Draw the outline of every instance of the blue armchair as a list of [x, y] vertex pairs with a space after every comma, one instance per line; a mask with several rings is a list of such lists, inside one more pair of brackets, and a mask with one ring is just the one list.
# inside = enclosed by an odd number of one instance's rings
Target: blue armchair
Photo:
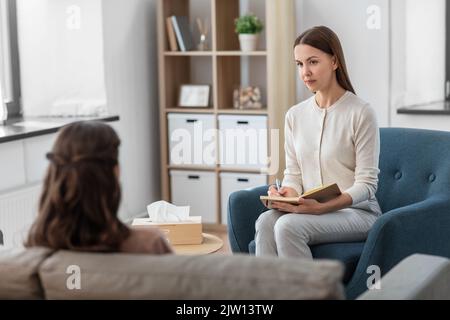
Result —
[[[344, 280], [347, 298], [352, 299], [367, 290], [367, 280], [370, 275], [366, 269], [372, 264], [380, 267], [381, 275], [386, 274], [392, 267], [411, 254], [419, 253], [450, 257], [450, 132], [400, 128], [381, 128], [380, 133], [380, 169], [378, 189], [376, 195], [383, 213], [378, 219], [370, 231], [367, 240], [363, 242], [330, 243], [310, 246], [314, 258], [335, 259], [342, 261], [345, 266]], [[252, 189], [235, 192], [230, 195], [228, 205], [228, 231], [230, 243], [233, 252], [245, 252], [254, 253], [255, 222], [259, 215], [267, 209], [260, 203], [259, 196], [267, 193], [268, 185]]]

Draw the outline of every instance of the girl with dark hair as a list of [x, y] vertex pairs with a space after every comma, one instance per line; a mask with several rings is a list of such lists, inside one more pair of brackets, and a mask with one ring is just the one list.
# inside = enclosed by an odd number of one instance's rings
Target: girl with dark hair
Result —
[[58, 249], [86, 251], [149, 253], [154, 254], [171, 253], [172, 250], [161, 232], [157, 229], [130, 229], [119, 220], [117, 213], [121, 198], [121, 188], [119, 182], [118, 148], [121, 142], [114, 130], [105, 123], [89, 121], [72, 123], [62, 128], [54, 144], [52, 151], [46, 155], [50, 162], [44, 182], [42, 194], [40, 200], [38, 217], [31, 228], [25, 246], [42, 246]]
[[273, 209], [262, 213], [256, 223], [256, 255], [275, 255], [286, 257], [313, 258], [308, 245], [331, 242], [363, 241], [381, 211], [375, 195], [378, 185], [379, 131], [374, 112], [368, 103], [357, 97], [349, 78], [341, 45], [337, 35], [327, 27], [319, 26], [305, 31], [294, 42], [294, 55], [300, 77], [314, 96], [292, 107], [286, 114], [285, 137], [286, 167], [281, 189], [271, 186], [268, 191], [269, 195], [296, 197], [307, 191], [323, 185], [337, 183], [343, 194], [329, 201], [322, 203], [312, 199], [299, 198], [299, 205], [277, 202], [272, 202]]

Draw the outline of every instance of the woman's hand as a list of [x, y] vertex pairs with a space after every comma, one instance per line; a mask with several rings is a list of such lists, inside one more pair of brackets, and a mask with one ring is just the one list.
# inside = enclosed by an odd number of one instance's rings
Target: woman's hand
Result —
[[299, 196], [299, 204], [297, 205], [281, 202], [272, 201], [272, 209], [276, 209], [283, 212], [294, 213], [319, 215], [324, 213], [324, 208], [323, 204], [313, 199], [304, 199]]
[[276, 209], [285, 212], [295, 213], [316, 214], [320, 214], [323, 212], [323, 208], [322, 204], [315, 200], [311, 199], [306, 199], [300, 198], [296, 190], [292, 188], [288, 187], [282, 187], [278, 192], [275, 186], [272, 185], [269, 187], [268, 194], [270, 196], [295, 197], [299, 197], [299, 205], [295, 205], [287, 203], [281, 202], [272, 201], [272, 209]]
[[293, 197], [295, 197], [299, 196], [297, 192], [295, 189], [288, 187], [281, 187], [279, 191], [277, 191], [276, 187], [273, 185], [271, 185], [268, 190], [268, 195], [271, 196]]
[[353, 201], [351, 197], [348, 193], [344, 192], [339, 196], [333, 199], [323, 203], [321, 203], [313, 199], [306, 199], [299, 197], [299, 204], [297, 205], [281, 202], [272, 201], [272, 208], [285, 212], [289, 213], [312, 214], [319, 215], [337, 211], [348, 207], [352, 205]]

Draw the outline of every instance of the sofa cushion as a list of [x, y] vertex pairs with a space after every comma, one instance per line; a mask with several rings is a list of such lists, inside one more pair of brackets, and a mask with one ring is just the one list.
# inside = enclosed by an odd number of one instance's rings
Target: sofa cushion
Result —
[[38, 269], [40, 265], [53, 251], [47, 248], [38, 247], [28, 249], [20, 248], [15, 248], [11, 249], [5, 248], [0, 248], [0, 299], [43, 299], [44, 297], [43, 292], [38, 275]]
[[[340, 263], [332, 261], [317, 262], [286, 259], [278, 259], [237, 255], [233, 256], [219, 255], [194, 256], [158, 255], [76, 253], [67, 251], [58, 251], [42, 264], [39, 272], [47, 299], [198, 299], [339, 299], [344, 297], [342, 282], [343, 267]], [[79, 288], [65, 285], [74, 274], [65, 273], [72, 264], [78, 266], [80, 277]]]
[[372, 288], [372, 290], [367, 290], [356, 299], [360, 300], [450, 300], [450, 260], [445, 257], [421, 254], [414, 254], [405, 258], [381, 278], [378, 289]]

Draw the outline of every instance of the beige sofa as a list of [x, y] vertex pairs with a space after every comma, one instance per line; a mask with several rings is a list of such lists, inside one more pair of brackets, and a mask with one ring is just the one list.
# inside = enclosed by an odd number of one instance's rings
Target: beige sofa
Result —
[[359, 300], [450, 300], [450, 260], [444, 257], [421, 254], [413, 254], [403, 260], [393, 268], [384, 276], [381, 279], [380, 288], [376, 290], [368, 290], [358, 297]]
[[223, 255], [188, 256], [166, 255], [162, 256], [127, 254], [122, 253], [110, 254], [61, 251], [53, 252], [46, 248], [34, 248], [30, 249], [0, 249], [0, 299], [201, 299], [248, 299], [253, 300], [276, 299], [344, 299], [344, 293], [342, 284], [343, 266], [335, 261], [302, 261], [286, 259], [254, 257], [246, 255], [227, 256]]
[[[171, 255], [161, 256], [126, 254], [78, 253], [66, 251], [54, 251], [44, 248], [22, 249], [4, 249], [0, 248], [0, 299], [180, 299], [200, 300], [211, 299], [223, 300], [306, 299], [345, 299], [341, 280], [343, 273], [343, 266], [335, 261], [303, 261], [287, 259], [253, 257], [246, 255], [225, 256], [221, 255], [193, 256], [179, 256]], [[381, 279], [381, 288], [377, 290], [368, 290], [357, 299], [450, 299], [450, 261], [446, 258], [419, 254], [415, 254], [403, 260]]]

